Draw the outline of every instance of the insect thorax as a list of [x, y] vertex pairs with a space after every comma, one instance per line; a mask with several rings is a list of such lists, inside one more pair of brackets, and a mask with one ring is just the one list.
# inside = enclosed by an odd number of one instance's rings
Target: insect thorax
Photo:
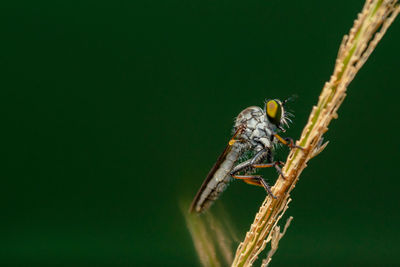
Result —
[[270, 122], [268, 120], [263, 110], [259, 107], [255, 106], [252, 106], [245, 109], [238, 115], [236, 119], [234, 127], [236, 131], [239, 127], [243, 127], [245, 129], [239, 137], [245, 141], [249, 145], [249, 149], [250, 149], [256, 152], [264, 148], [268, 148], [272, 149], [275, 143], [272, 137], [272, 133], [276, 131], [276, 126]]

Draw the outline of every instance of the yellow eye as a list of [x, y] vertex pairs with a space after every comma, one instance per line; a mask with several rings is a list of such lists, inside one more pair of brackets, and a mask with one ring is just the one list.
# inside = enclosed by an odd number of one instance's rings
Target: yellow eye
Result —
[[276, 101], [275, 100], [272, 100], [268, 101], [266, 105], [267, 105], [267, 110], [266, 108], [267, 114], [268, 116], [272, 118], [275, 118], [276, 116], [277, 111], [279, 106], [278, 105]]
[[266, 111], [268, 119], [274, 124], [279, 126], [282, 114], [282, 108], [280, 102], [279, 102], [275, 100], [269, 100], [266, 104]]

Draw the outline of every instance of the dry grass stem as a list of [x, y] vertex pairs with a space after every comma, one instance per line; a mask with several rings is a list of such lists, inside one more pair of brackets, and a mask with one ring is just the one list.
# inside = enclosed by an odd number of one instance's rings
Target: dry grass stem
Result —
[[275, 226], [270, 236], [271, 238], [271, 247], [270, 251], [269, 251], [266, 259], [264, 259], [261, 266], [263, 267], [267, 267], [271, 261], [272, 259], [272, 257], [278, 248], [278, 246], [280, 239], [284, 236], [286, 232], [288, 227], [289, 227], [291, 222], [293, 219], [292, 215], [291, 217], [288, 218], [284, 227], [284, 229], [281, 233], [280, 230], [280, 226]]
[[[297, 144], [302, 146], [305, 150], [293, 149], [290, 153], [283, 169], [286, 179], [279, 177], [273, 188], [273, 194], [279, 197], [275, 199], [267, 196], [255, 217], [254, 221], [244, 240], [238, 247], [232, 266], [251, 266], [269, 242], [273, 240], [279, 240], [281, 236], [277, 239], [276, 235], [277, 224], [287, 208], [290, 200], [289, 196], [299, 178], [300, 174], [307, 165], [308, 161], [319, 153], [325, 148], [327, 143], [323, 144], [323, 134], [328, 130], [328, 126], [331, 120], [337, 117], [337, 111], [346, 95], [346, 90], [348, 86], [374, 49], [400, 11], [400, 7], [395, 0], [367, 0], [361, 12], [358, 16], [348, 35], [345, 35], [341, 44], [339, 50], [333, 74], [328, 82], [326, 82], [319, 97], [318, 105], [314, 106], [305, 127]], [[272, 244], [273, 255], [277, 248]], [[270, 256], [265, 261], [270, 262]]]

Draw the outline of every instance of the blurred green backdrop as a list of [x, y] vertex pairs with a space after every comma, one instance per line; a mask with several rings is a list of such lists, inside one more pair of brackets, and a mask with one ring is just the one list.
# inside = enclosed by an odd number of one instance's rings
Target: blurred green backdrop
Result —
[[[342, 36], [347, 33], [364, 1], [236, 1], [170, 1], [7, 1], [0, 5], [0, 43], [2, 143], [1, 178], [0, 265], [39, 266], [47, 265], [176, 266], [195, 266], [199, 264], [179, 206], [179, 201], [191, 199], [229, 138], [234, 117], [248, 105], [262, 105], [265, 98], [284, 98], [296, 93], [299, 97], [290, 107], [297, 115], [287, 135], [297, 138], [324, 83], [330, 76]], [[330, 142], [326, 150], [310, 163], [293, 193], [293, 201], [287, 214], [295, 217], [273, 260], [273, 266], [387, 266], [400, 264], [400, 246], [398, 186], [399, 115], [400, 21], [396, 20], [349, 88], [348, 95], [339, 112], [339, 119], [332, 123], [326, 137]], [[262, 189], [235, 181], [220, 200], [230, 215], [241, 240], [266, 193]], [[271, 184], [276, 174], [270, 171], [266, 173]]]

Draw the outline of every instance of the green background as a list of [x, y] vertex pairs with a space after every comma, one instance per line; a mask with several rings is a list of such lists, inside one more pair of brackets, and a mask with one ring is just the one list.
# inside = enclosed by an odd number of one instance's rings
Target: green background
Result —
[[[363, 5], [363, 1], [265, 1], [172, 0], [166, 1], [12, 1], [0, 3], [0, 97], [1, 119], [0, 265], [39, 266], [47, 265], [132, 266], [195, 266], [199, 263], [180, 208], [180, 201], [190, 201], [229, 138], [234, 117], [248, 105], [262, 105], [265, 98], [285, 98], [295, 93], [300, 97], [289, 106], [297, 115], [287, 135], [297, 138], [322, 87], [331, 75], [339, 44]], [[273, 260], [273, 266], [387, 266], [400, 264], [399, 198], [398, 152], [399, 148], [399, 117], [400, 21], [396, 20], [349, 88], [348, 95], [339, 111], [339, 119], [332, 122], [325, 138], [331, 142], [325, 151], [309, 163], [292, 195], [293, 200], [287, 213], [295, 217]], [[265, 194], [262, 189], [234, 181], [221, 199], [241, 240]], [[277, 175], [273, 170], [265, 170], [265, 176], [271, 184]], [[288, 152], [283, 149], [280, 155], [283, 160]]]

